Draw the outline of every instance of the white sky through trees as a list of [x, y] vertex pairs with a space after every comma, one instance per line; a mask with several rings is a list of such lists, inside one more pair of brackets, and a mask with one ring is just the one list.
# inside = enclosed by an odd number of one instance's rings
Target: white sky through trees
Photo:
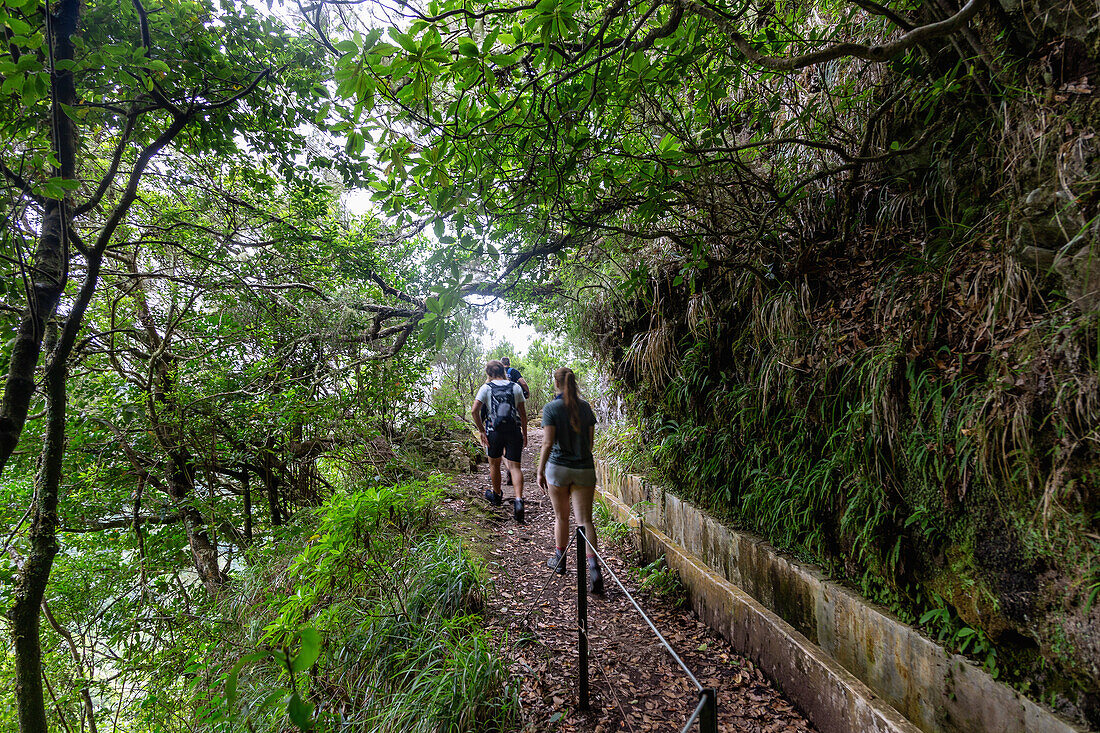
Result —
[[534, 328], [525, 324], [518, 324], [504, 309], [496, 309], [485, 312], [485, 320], [489, 330], [482, 336], [482, 344], [484, 348], [491, 349], [506, 340], [515, 347], [517, 354], [521, 355], [527, 351], [536, 336]]

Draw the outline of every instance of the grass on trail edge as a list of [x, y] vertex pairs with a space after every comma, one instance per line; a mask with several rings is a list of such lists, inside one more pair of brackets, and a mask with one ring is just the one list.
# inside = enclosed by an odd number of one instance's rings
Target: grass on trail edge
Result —
[[[518, 717], [517, 692], [509, 682], [507, 667], [482, 624], [487, 578], [483, 564], [436, 516], [448, 477], [433, 475], [426, 480], [333, 495], [314, 512], [303, 512], [278, 541], [252, 551], [248, 569], [237, 578], [236, 593], [223, 602], [224, 632], [200, 656], [227, 661], [204, 677], [208, 697], [202, 704], [207, 730], [283, 731], [288, 721], [301, 730], [408, 731], [412, 733], [492, 732], [512, 729]], [[315, 629], [321, 639], [314, 661], [307, 658], [303, 629]]]

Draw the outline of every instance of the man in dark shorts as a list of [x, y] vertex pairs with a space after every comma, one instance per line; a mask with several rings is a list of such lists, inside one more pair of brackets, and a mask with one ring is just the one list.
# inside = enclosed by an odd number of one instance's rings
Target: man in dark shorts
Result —
[[489, 379], [479, 390], [473, 404], [471, 414], [489, 458], [491, 488], [485, 491], [485, 497], [493, 506], [500, 506], [504, 500], [501, 488], [501, 463], [502, 457], [512, 479], [515, 492], [513, 504], [515, 520], [522, 524], [524, 520], [523, 493], [523, 477], [520, 465], [522, 450], [527, 444], [527, 416], [524, 394], [520, 385], [507, 380], [504, 363], [494, 359], [485, 366]]

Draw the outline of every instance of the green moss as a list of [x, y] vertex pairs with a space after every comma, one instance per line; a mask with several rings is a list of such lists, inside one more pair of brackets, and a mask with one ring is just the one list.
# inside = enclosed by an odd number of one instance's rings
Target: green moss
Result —
[[[1041, 594], [1036, 576], [1057, 567], [1064, 574], [1097, 554], [1081, 538], [1091, 519], [1082, 512], [1062, 511], [1046, 526], [1036, 520], [1041, 510], [1037, 479], [1050, 465], [1049, 454], [1066, 419], [1047, 396], [1019, 406], [1017, 381], [1041, 362], [1050, 365], [1050, 327], [1020, 339], [1004, 359], [991, 360], [986, 377], [964, 373], [949, 379], [935, 361], [907, 358], [897, 344], [867, 350], [846, 361], [832, 361], [811, 372], [776, 369], [774, 361], [734, 350], [743, 379], [714, 380], [728, 361], [716, 343], [694, 342], [685, 350], [692, 364], [646, 406], [637, 421], [610, 441], [620, 449], [634, 441], [626, 453], [646, 456], [676, 493], [764, 537], [777, 548], [818, 564], [909, 622], [944, 617], [930, 633], [952, 648], [965, 649], [988, 668], [1016, 682], [1030, 678], [1039, 657], [1034, 639], [1039, 630], [1029, 619], [1043, 615], [1053, 600]], [[1087, 466], [1066, 483], [1066, 491], [1085, 490], [1100, 479], [1100, 470]], [[1013, 444], [1022, 425], [1031, 442]], [[1054, 655], [1054, 667], [1070, 665], [1070, 657]], [[646, 415], [678, 415], [681, 419], [654, 419]], [[701, 404], [692, 398], [699, 393], [710, 397]], [[1062, 328], [1063, 338], [1077, 338]]]

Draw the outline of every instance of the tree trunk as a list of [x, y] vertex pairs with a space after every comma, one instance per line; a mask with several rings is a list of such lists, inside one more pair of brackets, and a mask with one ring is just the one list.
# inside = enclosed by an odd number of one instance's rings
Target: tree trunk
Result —
[[272, 526], [280, 526], [282, 522], [282, 515], [279, 500], [280, 481], [274, 465], [274, 438], [268, 440], [262, 454], [262, 461], [263, 475], [268, 498]]
[[[193, 504], [195, 496], [195, 462], [187, 446], [182, 414], [176, 399], [172, 360], [162, 339], [150, 343], [156, 351], [151, 366], [151, 392], [148, 403], [148, 414], [155, 438], [169, 459], [167, 482], [169, 495], [175, 501], [182, 515], [197, 574], [208, 591], [215, 592], [226, 579], [218, 565], [217, 550], [208, 533], [203, 515]], [[155, 338], [156, 332], [142, 290], [139, 310], [150, 334]]]
[[[0, 475], [18, 443], [35, 390], [34, 379], [47, 322], [55, 313], [68, 276], [67, 232], [71, 226], [68, 207], [63, 202], [49, 199], [44, 206], [41, 233], [27, 274], [32, 294], [19, 322], [0, 405]], [[75, 178], [75, 142], [72, 122], [62, 111], [62, 104], [75, 106], [76, 96], [73, 74], [68, 69], [51, 74], [51, 122], [54, 133], [53, 145], [60, 165], [54, 173], [68, 179]], [[79, 19], [79, 0], [60, 0], [53, 15], [47, 17], [55, 62], [74, 59], [74, 47], [71, 39]]]
[[178, 442], [174, 446], [166, 449], [169, 455], [170, 463], [168, 480], [169, 494], [180, 508], [198, 576], [208, 591], [215, 592], [226, 580], [218, 564], [217, 548], [208, 534], [203, 514], [190, 502], [194, 495], [195, 466], [189, 451]]
[[15, 690], [21, 733], [48, 733], [42, 682], [41, 649], [39, 636], [40, 610], [53, 562], [58, 550], [57, 535], [58, 520], [57, 511], [61, 481], [65, 434], [66, 387], [66, 358], [55, 359], [47, 367], [45, 382], [47, 402], [47, 430], [36, 488], [35, 512], [29, 535], [30, 550], [21, 570], [14, 596], [14, 602], [8, 613], [11, 622], [16, 659], [16, 677]]
[[[30, 548], [16, 584], [13, 605], [8, 611], [15, 652], [15, 693], [21, 733], [48, 733], [42, 678], [42, 651], [39, 637], [41, 605], [57, 550], [58, 505], [64, 452], [68, 339], [64, 339], [46, 368], [44, 384], [47, 406], [47, 424], [36, 486], [33, 517], [28, 539]], [[0, 406], [0, 474], [18, 443], [35, 389], [34, 378], [48, 321], [54, 316], [68, 277], [68, 235], [71, 225], [68, 206], [62, 201], [49, 200], [44, 207], [41, 232], [29, 273], [32, 295], [19, 323]], [[64, 69], [51, 74], [51, 119], [54, 149], [60, 163], [55, 173], [68, 179], [75, 178], [75, 145], [71, 121], [62, 112], [62, 104], [74, 105], [76, 97], [72, 72]], [[55, 61], [74, 59], [72, 37], [79, 19], [79, 0], [59, 0], [55, 14], [47, 16], [48, 36], [54, 40], [50, 50]]]
[[[197, 574], [208, 591], [215, 592], [226, 580], [218, 564], [217, 549], [208, 532], [203, 514], [194, 506], [195, 462], [188, 447], [182, 414], [175, 393], [174, 358], [169, 352], [168, 344], [158, 331], [144, 291], [144, 282], [138, 278], [138, 286], [132, 292], [135, 301], [138, 318], [145, 330], [148, 346], [153, 355], [150, 362], [147, 401], [148, 419], [157, 443], [169, 459], [167, 482], [167, 491], [179, 508], [185, 527]], [[127, 263], [134, 277], [138, 275], [136, 262], [132, 260]]]
[[245, 465], [242, 469], [242, 476], [244, 507], [244, 534], [247, 542], [250, 546], [253, 540], [252, 519], [252, 501], [250, 488], [248, 468]]

